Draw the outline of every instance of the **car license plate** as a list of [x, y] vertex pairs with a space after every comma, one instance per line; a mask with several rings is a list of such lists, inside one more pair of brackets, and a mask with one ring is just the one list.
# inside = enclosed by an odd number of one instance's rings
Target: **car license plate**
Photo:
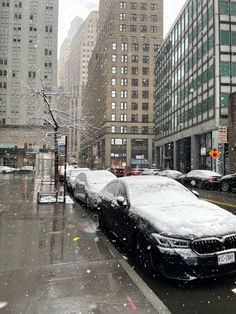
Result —
[[218, 265], [230, 264], [231, 263], [235, 262], [235, 253], [231, 252], [233, 253], [227, 253], [219, 255], [218, 256]]

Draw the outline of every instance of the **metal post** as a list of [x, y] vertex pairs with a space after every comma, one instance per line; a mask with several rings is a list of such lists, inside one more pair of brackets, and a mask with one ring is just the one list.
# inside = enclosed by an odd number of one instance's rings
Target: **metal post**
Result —
[[65, 151], [64, 166], [64, 195], [63, 202], [66, 203], [66, 176], [67, 160], [67, 135], [65, 135]]

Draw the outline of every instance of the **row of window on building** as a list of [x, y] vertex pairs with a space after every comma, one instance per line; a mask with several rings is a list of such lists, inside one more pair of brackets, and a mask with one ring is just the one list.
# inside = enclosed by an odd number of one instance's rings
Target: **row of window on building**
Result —
[[[149, 31], [148, 30], [148, 26], [146, 25], [140, 25], [139, 30], [141, 33]], [[127, 27], [126, 24], [120, 24], [119, 30], [121, 31], [119, 32], [125, 32], [127, 31]], [[136, 25], [130, 25], [129, 30], [131, 32], [137, 32], [138, 30], [138, 26]], [[149, 29], [150, 33], [157, 33], [157, 26], [150, 26]]]
[[[142, 10], [146, 10], [150, 9], [152, 11], [157, 11], [158, 7], [158, 4], [156, 3], [152, 3], [151, 2], [150, 7], [148, 3], [143, 2], [139, 4], [136, 2], [132, 2], [134, 1], [130, 2], [129, 7], [132, 10], [140, 9]], [[128, 9], [128, 5], [127, 2], [123, 1], [121, 1], [120, 4], [120, 9]]]

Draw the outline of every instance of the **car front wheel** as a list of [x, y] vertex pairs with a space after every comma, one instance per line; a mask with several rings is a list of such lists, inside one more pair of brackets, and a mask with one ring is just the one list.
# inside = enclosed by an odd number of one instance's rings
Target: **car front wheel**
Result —
[[223, 181], [222, 186], [222, 190], [223, 192], [227, 192], [230, 191], [230, 186], [228, 182], [227, 181]]
[[136, 261], [140, 267], [142, 271], [144, 271], [148, 276], [153, 275], [154, 272], [152, 264], [152, 256], [151, 245], [149, 245], [147, 241], [142, 235], [138, 235], [136, 238], [135, 245], [135, 251], [134, 249], [135, 259]]

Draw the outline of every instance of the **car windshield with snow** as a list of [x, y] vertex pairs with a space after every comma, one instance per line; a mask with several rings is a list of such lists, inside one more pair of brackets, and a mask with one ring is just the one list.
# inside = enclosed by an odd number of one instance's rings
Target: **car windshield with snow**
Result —
[[101, 200], [99, 216], [100, 227], [123, 243], [133, 254], [135, 259], [145, 272], [159, 272], [167, 277], [184, 280], [219, 276], [227, 273], [236, 272], [235, 263], [236, 241], [236, 217], [220, 207], [199, 199], [189, 190], [179, 183], [172, 179], [158, 176], [139, 176], [137, 177], [127, 177], [114, 180], [103, 189], [100, 193]]

